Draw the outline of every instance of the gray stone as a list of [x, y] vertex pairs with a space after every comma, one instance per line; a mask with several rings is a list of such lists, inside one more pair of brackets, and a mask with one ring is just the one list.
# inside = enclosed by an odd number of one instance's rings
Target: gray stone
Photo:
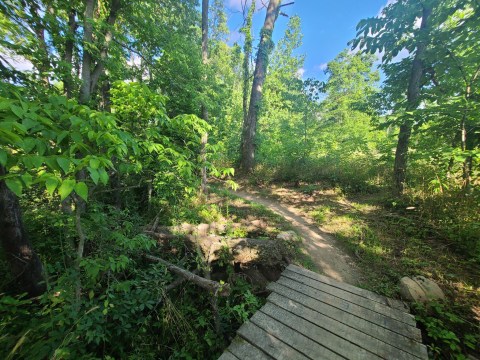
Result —
[[400, 281], [400, 294], [405, 300], [424, 303], [433, 300], [444, 300], [445, 296], [443, 292], [439, 286], [433, 281], [422, 276], [418, 276], [411, 278], [407, 277], [403, 277]]

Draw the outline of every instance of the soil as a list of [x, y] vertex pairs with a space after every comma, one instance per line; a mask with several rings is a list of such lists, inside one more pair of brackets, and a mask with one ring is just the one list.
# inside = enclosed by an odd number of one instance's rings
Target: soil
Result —
[[354, 285], [358, 285], [362, 283], [362, 277], [359, 269], [355, 264], [352, 258], [341, 249], [337, 241], [333, 236], [322, 231], [312, 220], [307, 218], [300, 210], [280, 200], [260, 194], [258, 190], [252, 189], [244, 189], [233, 192], [235, 195], [247, 200], [261, 204], [282, 217], [291, 224], [292, 228], [303, 238], [303, 250], [312, 260], [317, 271], [322, 273], [337, 280]]

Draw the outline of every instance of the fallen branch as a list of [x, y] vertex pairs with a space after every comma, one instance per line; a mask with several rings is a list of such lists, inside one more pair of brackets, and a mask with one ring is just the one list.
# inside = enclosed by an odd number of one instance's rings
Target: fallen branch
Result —
[[228, 296], [230, 292], [229, 284], [221, 284], [215, 281], [209, 280], [199, 276], [191, 272], [172, 264], [165, 260], [151, 255], [145, 254], [145, 258], [151, 261], [157, 262], [167, 267], [168, 270], [185, 279], [192, 282], [197, 285], [212, 292], [216, 297], [217, 295], [224, 296]]

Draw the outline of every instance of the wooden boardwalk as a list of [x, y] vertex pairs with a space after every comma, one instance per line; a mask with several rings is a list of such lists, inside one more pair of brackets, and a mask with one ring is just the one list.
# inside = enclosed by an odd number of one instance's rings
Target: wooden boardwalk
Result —
[[414, 318], [402, 302], [390, 299], [360, 288], [340, 282], [293, 265], [288, 265], [278, 281], [269, 285], [268, 289], [272, 292], [267, 299], [267, 303], [258, 311], [237, 331], [237, 336], [218, 360], [269, 359], [287, 359], [291, 360], [316, 359], [428, 359], [426, 347], [421, 343], [421, 335]]

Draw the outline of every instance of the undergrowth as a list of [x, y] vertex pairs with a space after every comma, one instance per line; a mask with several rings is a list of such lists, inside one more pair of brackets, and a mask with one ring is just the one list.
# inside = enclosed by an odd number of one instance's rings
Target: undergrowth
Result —
[[290, 190], [290, 195], [295, 198], [295, 204], [301, 207], [323, 230], [335, 235], [363, 270], [363, 287], [383, 295], [395, 298], [399, 297], [399, 279], [405, 276], [421, 275], [432, 279], [441, 285], [446, 295], [445, 302], [433, 302], [426, 305], [415, 304], [412, 309], [420, 326], [432, 357], [464, 359], [467, 353], [478, 354], [480, 337], [480, 282], [480, 260], [478, 249], [480, 245], [479, 218], [480, 211], [478, 194], [463, 195], [459, 194], [425, 195], [420, 197], [416, 194], [401, 199], [393, 198], [386, 192], [376, 194], [354, 193], [338, 188], [332, 189], [325, 185], [305, 184]]
[[[192, 271], [201, 268], [197, 258], [183, 250], [176, 253], [161, 253], [156, 242], [141, 234], [145, 220], [135, 212], [99, 203], [90, 203], [83, 224], [89, 241], [78, 274], [69, 257], [71, 238], [75, 236], [74, 225], [68, 217], [54, 216], [59, 210], [41, 202], [26, 213], [26, 223], [45, 266], [48, 282], [48, 291], [42, 296], [30, 300], [9, 294], [8, 279], [1, 285], [4, 293], [0, 294], [0, 358], [9, 359], [113, 359], [117, 358], [140, 359], [216, 359], [234, 336], [236, 330], [266, 301], [255, 294], [251, 284], [240, 274], [236, 274], [229, 260], [220, 261], [232, 290], [228, 296], [219, 298], [218, 307], [222, 334], [216, 333], [211, 303], [212, 295], [187, 282], [167, 292], [165, 287], [175, 279], [163, 265], [147, 263], [141, 254], [148, 252]], [[220, 190], [211, 195], [208, 204], [192, 201], [163, 213], [176, 216], [176, 222], [188, 221], [193, 223], [226, 219], [232, 223], [251, 216], [265, 220], [269, 225], [265, 237], [271, 237], [287, 228], [281, 218], [262, 207], [235, 198]], [[227, 236], [245, 236], [247, 230], [243, 228], [227, 230]], [[81, 297], [76, 301], [75, 289], [79, 276], [82, 284]]]

